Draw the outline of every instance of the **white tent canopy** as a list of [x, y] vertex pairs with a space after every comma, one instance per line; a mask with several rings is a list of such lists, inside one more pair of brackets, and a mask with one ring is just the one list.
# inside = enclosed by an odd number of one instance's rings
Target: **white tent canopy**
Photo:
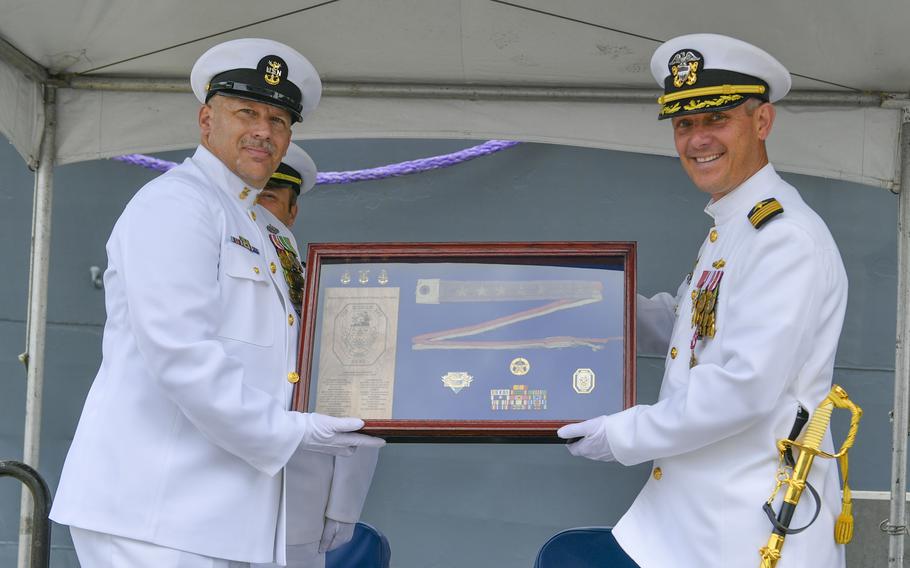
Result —
[[[794, 91], [782, 102], [769, 148], [772, 161], [780, 170], [846, 180], [893, 190], [910, 185], [910, 129], [900, 129], [910, 121], [910, 64], [905, 41], [910, 8], [908, 0], [624, 1], [584, 0], [275, 0], [254, 3], [219, 0], [0, 0], [0, 130], [30, 166], [37, 168], [27, 341], [28, 382], [24, 455], [26, 462], [36, 465], [40, 422], [53, 165], [118, 155], [192, 147], [197, 143], [196, 102], [189, 90], [187, 77], [196, 57], [214, 44], [237, 37], [268, 37], [293, 46], [306, 55], [320, 72], [326, 88], [322, 104], [296, 133], [294, 138], [503, 138], [675, 156], [668, 125], [656, 121], [658, 91], [650, 75], [649, 60], [658, 42], [680, 34], [707, 31], [732, 35], [766, 48], [794, 73]], [[902, 194], [899, 230], [898, 335], [896, 362], [890, 568], [903, 566], [905, 461], [910, 363], [910, 278], [910, 201]], [[20, 540], [19, 567], [27, 566], [26, 541]], [[30, 534], [30, 525], [23, 516], [22, 535]]]
[[[732, 11], [729, 1], [701, 0], [696, 11], [667, 0], [613, 3], [591, 0], [523, 0], [520, 5], [486, 0], [338, 0], [331, 2], [277, 0], [264, 4], [229, 5], [211, 0], [184, 2], [4, 0], [0, 37], [60, 80], [60, 91], [56, 162], [66, 163], [127, 153], [191, 147], [197, 143], [196, 101], [187, 91], [186, 78], [196, 57], [213, 44], [236, 37], [263, 36], [291, 44], [310, 58], [328, 86], [324, 102], [295, 136], [309, 138], [505, 138], [674, 155], [667, 125], [656, 121], [656, 89], [648, 66], [657, 39], [708, 28], [755, 42], [779, 57], [794, 73], [794, 94], [783, 107], [769, 150], [778, 169], [893, 188], [898, 177], [897, 145], [902, 97], [886, 96], [883, 109], [879, 93], [906, 93], [910, 88], [910, 60], [902, 56], [903, 23], [910, 22], [910, 4], [901, 0], [875, 0], [862, 4], [838, 0], [744, 3]], [[43, 123], [40, 85], [0, 61], [0, 129], [31, 164], [35, 162]], [[142, 78], [141, 86], [167, 92], [118, 91], [126, 78]]]

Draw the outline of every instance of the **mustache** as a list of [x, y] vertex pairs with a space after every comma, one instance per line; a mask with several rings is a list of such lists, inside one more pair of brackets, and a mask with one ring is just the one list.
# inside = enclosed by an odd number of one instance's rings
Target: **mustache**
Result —
[[266, 150], [271, 155], [275, 155], [275, 147], [272, 143], [267, 140], [260, 139], [254, 138], [242, 138], [240, 142], [242, 146], [249, 147]]

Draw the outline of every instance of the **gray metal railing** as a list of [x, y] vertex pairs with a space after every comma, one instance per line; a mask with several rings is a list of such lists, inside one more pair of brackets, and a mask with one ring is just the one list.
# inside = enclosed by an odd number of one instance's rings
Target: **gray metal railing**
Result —
[[36, 470], [22, 462], [9, 460], [0, 460], [0, 477], [9, 476], [14, 477], [23, 483], [31, 491], [33, 506], [29, 568], [49, 568], [51, 527], [49, 517], [51, 502], [50, 492], [46, 483]]

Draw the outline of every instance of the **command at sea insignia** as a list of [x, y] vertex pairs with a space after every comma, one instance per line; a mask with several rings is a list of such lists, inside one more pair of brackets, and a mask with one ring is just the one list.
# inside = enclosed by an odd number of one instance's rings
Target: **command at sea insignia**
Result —
[[594, 371], [589, 368], [578, 368], [573, 374], [573, 390], [578, 394], [589, 394], [594, 391], [596, 377]]

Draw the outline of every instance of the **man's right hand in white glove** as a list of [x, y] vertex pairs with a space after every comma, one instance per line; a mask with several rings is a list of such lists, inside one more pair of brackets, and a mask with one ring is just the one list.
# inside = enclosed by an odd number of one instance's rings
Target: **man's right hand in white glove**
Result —
[[322, 538], [319, 544], [318, 553], [324, 553], [333, 550], [347, 543], [352, 539], [355, 528], [355, 523], [347, 523], [334, 520], [326, 517]]
[[578, 423], [568, 424], [557, 430], [557, 435], [562, 438], [571, 440], [577, 438], [581, 439], [567, 445], [567, 448], [572, 455], [605, 462], [616, 461], [607, 437], [606, 426], [608, 416], [601, 416]]
[[325, 453], [337, 456], [349, 456], [353, 454], [357, 447], [381, 447], [385, 445], [385, 441], [379, 438], [362, 434], [352, 433], [364, 427], [363, 420], [351, 417], [339, 418], [316, 413], [295, 413], [304, 426], [304, 434], [299, 447], [305, 449]]

